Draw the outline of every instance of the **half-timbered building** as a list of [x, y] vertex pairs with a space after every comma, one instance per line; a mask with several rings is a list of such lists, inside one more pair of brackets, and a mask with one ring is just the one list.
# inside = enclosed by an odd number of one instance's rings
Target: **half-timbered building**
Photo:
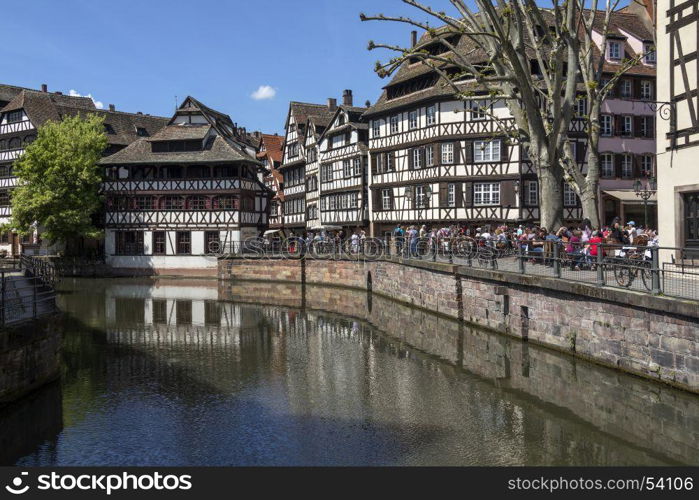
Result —
[[265, 186], [273, 193], [270, 201], [269, 224], [270, 229], [277, 230], [283, 227], [283, 204], [284, 198], [282, 186], [283, 186], [283, 177], [279, 169], [282, 163], [283, 155], [283, 144], [284, 138], [276, 134], [261, 134], [259, 150], [257, 154], [257, 158], [263, 165], [266, 170], [264, 178]]
[[[307, 171], [306, 167], [308, 162], [314, 167], [317, 162], [317, 149], [315, 145], [315, 134], [319, 133], [318, 128], [326, 126], [337, 106], [336, 99], [329, 99], [327, 105], [304, 103], [291, 101], [285, 125], [285, 137], [283, 163], [280, 169], [283, 175], [284, 191], [284, 228], [293, 234], [302, 234], [306, 231], [307, 210], [306, 201]], [[312, 128], [309, 131], [309, 122]]]
[[[691, 248], [695, 259], [699, 252], [699, 169], [697, 165], [699, 148], [699, 0], [659, 0], [657, 4], [658, 94], [659, 118], [667, 118], [658, 120], [658, 141], [657, 154], [658, 168], [657, 183], [659, 219], [662, 223], [660, 234], [663, 247]], [[673, 252], [676, 259], [680, 259], [684, 256], [679, 252]], [[670, 254], [662, 258], [670, 261]]]
[[[156, 133], [166, 124], [167, 119], [136, 113], [118, 112], [112, 104], [106, 109], [97, 109], [91, 98], [64, 95], [60, 92], [48, 92], [47, 85], [42, 85], [41, 91], [7, 85], [0, 85], [0, 137], [0, 224], [7, 223], [11, 214], [10, 199], [10, 192], [18, 184], [12, 170], [14, 161], [22, 155], [26, 146], [36, 139], [39, 128], [48, 121], [58, 121], [67, 116], [91, 113], [103, 116], [108, 145], [103, 155], [109, 155], [121, 149], [141, 137]], [[16, 234], [7, 231], [0, 234], [0, 251], [16, 256], [21, 253], [44, 253], [48, 251], [47, 243], [41, 240], [40, 228], [33, 233], [21, 238]]]
[[104, 189], [107, 204], [106, 213], [105, 253], [107, 263], [115, 268], [160, 273], [177, 271], [216, 274], [217, 253], [238, 251], [240, 241], [256, 236], [267, 227], [268, 204], [271, 193], [264, 185], [262, 164], [255, 158], [259, 141], [234, 124], [229, 116], [207, 107], [193, 97], [187, 97], [163, 129], [152, 136], [143, 138], [101, 161], [107, 173]]
[[328, 127], [319, 139], [320, 175], [320, 226], [325, 227], [342, 227], [348, 234], [357, 229], [368, 229], [369, 215], [369, 206], [367, 201], [368, 125], [362, 117], [367, 108], [353, 106], [352, 90], [345, 90], [343, 96], [343, 104], [336, 109]]
[[[539, 218], [539, 189], [536, 175], [523, 147], [515, 141], [504, 136], [503, 130], [514, 124], [505, 102], [487, 95], [473, 80], [466, 77], [455, 82], [462, 95], [470, 95], [468, 99], [456, 98], [453, 87], [443, 81], [433, 69], [418, 60], [409, 59], [401, 66], [376, 102], [363, 115], [369, 125], [370, 172], [369, 176], [372, 235], [383, 235], [398, 224], [449, 223], [458, 222], [472, 224], [537, 222]], [[603, 141], [605, 159], [615, 167], [604, 171], [602, 190], [616, 191], [630, 188], [635, 178], [648, 166], [653, 143], [652, 108], [641, 103], [652, 100], [654, 66], [649, 58], [640, 69], [631, 71], [620, 84], [624, 88], [604, 105], [605, 120], [613, 125]], [[647, 48], [648, 30], [630, 13], [615, 13], [611, 43], [620, 43], [621, 54], [634, 56]], [[582, 213], [579, 199], [568, 185], [563, 185], [564, 220], [580, 220]], [[571, 126], [570, 135], [579, 163], [584, 164], [586, 138], [582, 120], [576, 119]], [[483, 56], [466, 37], [451, 35], [450, 43], [461, 55], [474, 61]], [[436, 54], [446, 51], [445, 46], [427, 33], [418, 41], [414, 31], [412, 45]], [[611, 73], [617, 71], [620, 60], [614, 52], [605, 69]], [[578, 113], [585, 113], [585, 101], [580, 99]], [[536, 71], [537, 65], [532, 60], [532, 71]], [[610, 50], [599, 46], [600, 53]], [[449, 73], [451, 69], [446, 65], [443, 70]]]

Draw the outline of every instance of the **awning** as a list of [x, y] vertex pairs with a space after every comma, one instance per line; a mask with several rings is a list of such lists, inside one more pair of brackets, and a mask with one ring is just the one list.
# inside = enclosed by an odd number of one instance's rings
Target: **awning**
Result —
[[[642, 204], [644, 203], [643, 199], [636, 195], [635, 191], [629, 190], [609, 190], [607, 191], [602, 191], [603, 194], [613, 197], [625, 204]], [[653, 193], [648, 200], [648, 204], [657, 204], [657, 198], [656, 193]]]
[[274, 229], [276, 230], [268, 230], [264, 232], [264, 236], [267, 236], [273, 234], [279, 233], [281, 231], [278, 229]]

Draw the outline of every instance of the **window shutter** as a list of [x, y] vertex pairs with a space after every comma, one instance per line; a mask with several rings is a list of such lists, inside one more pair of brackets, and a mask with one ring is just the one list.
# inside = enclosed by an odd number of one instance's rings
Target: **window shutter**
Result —
[[634, 116], [633, 121], [633, 126], [634, 130], [633, 131], [633, 135], [636, 137], [642, 137], [642, 127], [643, 117], [639, 116]]
[[[473, 141], [465, 141], [463, 152], [464, 163], [467, 164], [472, 164], [473, 162]], [[459, 150], [460, 148], [460, 141], [459, 143]]]
[[632, 86], [633, 90], [633, 93], [632, 98], [636, 99], [640, 99], [641, 97], [641, 82], [639, 79], [635, 78], [634, 77]]
[[438, 166], [442, 164], [441, 159], [441, 145], [440, 143], [436, 143], [431, 146], [433, 149], [433, 160], [434, 166]]
[[439, 206], [441, 207], [445, 207], [449, 204], [448, 203], [447, 183], [443, 182], [439, 182]]
[[421, 164], [422, 168], [426, 168], [426, 149], [425, 147], [421, 147], [420, 149], [419, 147], [419, 152], [421, 160]]
[[614, 135], [620, 136], [622, 135], [623, 125], [623, 116], [619, 115], [614, 115], [613, 117], [615, 128]]
[[460, 140], [456, 140], [455, 142], [454, 140], [454, 165], [458, 165], [462, 163], [462, 149], [461, 142]]
[[377, 189], [373, 189], [372, 192], [372, 200], [373, 210], [378, 211], [383, 210], [382, 199], [382, 190], [383, 189], [379, 188]]
[[581, 142], [576, 142], [576, 160], [578, 163], [580, 165], [584, 163], [586, 158], [586, 147], [585, 143]]
[[389, 153], [388, 154], [392, 156], [392, 166], [393, 170], [396, 170], [397, 166], [397, 160], [396, 151], [392, 151]]
[[615, 177], [620, 178], [622, 177], [622, 169], [623, 155], [619, 154], [615, 154], [614, 156], [615, 168]]
[[508, 143], [508, 139], [506, 138], [502, 138], [500, 144], [500, 156], [501, 162], [509, 162], [509, 149], [510, 145]]
[[395, 207], [395, 199], [394, 192], [393, 188], [389, 188], [390, 200], [390, 205], [391, 209], [394, 209]]
[[654, 138], [655, 136], [655, 117], [653, 116], [647, 116], [646, 120], [647, 120], [648, 125], [647, 129], [648, 133], [646, 136], [648, 138]]
[[471, 207], [473, 204], [473, 182], [465, 182], [463, 185], [463, 205], [466, 207]]
[[511, 180], [506, 180], [501, 182], [501, 191], [500, 196], [501, 206], [506, 207], [512, 207], [516, 206], [516, 199], [514, 185], [515, 181]]
[[455, 185], [455, 189], [456, 207], [459, 208], [463, 206], [463, 184], [460, 182], [456, 182]]
[[414, 169], [413, 152], [415, 150], [411, 149], [409, 149], [407, 150], [408, 156], [408, 168], [409, 170], [413, 170]]
[[636, 178], [641, 177], [641, 160], [642, 156], [640, 155], [634, 155], [632, 156], [633, 168], [633, 177]]

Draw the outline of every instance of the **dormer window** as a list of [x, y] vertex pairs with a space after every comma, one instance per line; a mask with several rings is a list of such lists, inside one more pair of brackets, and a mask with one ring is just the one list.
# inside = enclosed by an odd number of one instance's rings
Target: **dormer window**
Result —
[[18, 110], [16, 111], [11, 111], [7, 113], [7, 123], [14, 123], [22, 121], [23, 117], [23, 112], [22, 110]]
[[611, 60], [621, 60], [621, 43], [617, 41], [609, 41], [607, 44], [607, 58]]
[[647, 64], [656, 64], [656, 53], [654, 44], [650, 43], [644, 43], [644, 62]]
[[149, 135], [146, 129], [142, 127], [137, 127], [136, 130], [137, 135], [141, 137], [145, 137], [149, 136]]
[[115, 135], [116, 133], [112, 125], [107, 123], [104, 124], [104, 129], [105, 133], [112, 135]]

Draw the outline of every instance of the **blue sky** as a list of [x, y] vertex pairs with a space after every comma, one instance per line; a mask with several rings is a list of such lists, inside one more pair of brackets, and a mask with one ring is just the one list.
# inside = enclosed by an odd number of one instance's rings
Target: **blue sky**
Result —
[[[375, 60], [389, 57], [386, 51], [366, 51], [367, 40], [407, 44], [411, 27], [392, 23], [359, 21], [359, 13], [414, 14], [423, 19], [428, 17], [397, 0], [211, 0], [204, 2], [177, 0], [62, 0], [2, 0], [6, 18], [24, 21], [3, 23], [3, 42], [0, 47], [3, 70], [0, 82], [34, 88], [46, 83], [51, 91], [77, 91], [107, 105], [113, 102], [119, 110], [170, 116], [177, 100], [190, 94], [210, 106], [227, 113], [237, 122], [251, 130], [282, 133], [289, 100], [324, 103], [328, 97], [340, 98], [343, 88], [353, 89], [356, 104], [377, 100], [384, 83], [373, 72]], [[272, 99], [255, 100], [250, 96], [261, 86], [269, 86], [277, 93]], [[428, 0], [430, 5], [447, 10], [448, 0]]]

